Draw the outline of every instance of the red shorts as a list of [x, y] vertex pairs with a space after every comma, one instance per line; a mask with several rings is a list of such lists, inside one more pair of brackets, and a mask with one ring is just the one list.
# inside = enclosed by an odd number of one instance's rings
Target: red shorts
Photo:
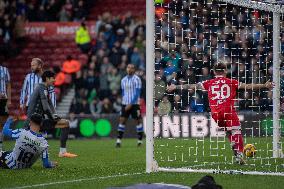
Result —
[[228, 111], [224, 110], [223, 110], [216, 112], [212, 112], [212, 117], [215, 121], [219, 127], [225, 127], [240, 126], [240, 122], [237, 114], [236, 111], [232, 110]]

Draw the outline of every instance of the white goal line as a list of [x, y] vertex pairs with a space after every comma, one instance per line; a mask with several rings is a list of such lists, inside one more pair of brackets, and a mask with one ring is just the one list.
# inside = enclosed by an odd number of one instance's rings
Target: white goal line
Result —
[[119, 177], [132, 176], [136, 175], [147, 174], [143, 172], [144, 173], [137, 173], [123, 174], [113, 175], [97, 177], [84, 178], [80, 179], [69, 180], [54, 182], [45, 183], [39, 184], [29, 185], [17, 187], [11, 187], [6, 189], [23, 189], [30, 188], [43, 187], [53, 185], [61, 184], [72, 183], [86, 181], [96, 180], [103, 179], [114, 178]]
[[276, 176], [284, 176], [284, 173], [282, 172], [268, 172], [252, 171], [248, 171], [230, 170], [225, 170], [207, 169], [199, 169], [181, 168], [168, 168], [161, 167], [157, 168], [158, 171], [167, 172], [178, 172], [187, 173], [185, 172], [192, 173], [200, 173], [217, 174], [233, 174], [250, 175], [259, 175]]

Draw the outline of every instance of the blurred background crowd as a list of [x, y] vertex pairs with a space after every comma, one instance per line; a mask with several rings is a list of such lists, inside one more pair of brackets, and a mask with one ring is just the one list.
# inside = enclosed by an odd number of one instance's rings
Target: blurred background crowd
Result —
[[[223, 62], [227, 64], [228, 70], [228, 76], [241, 82], [250, 83], [263, 83], [272, 78], [272, 60], [273, 56], [272, 47], [272, 14], [265, 12], [228, 5], [224, 6], [216, 4], [211, 1], [185, 1], [173, 1], [167, 6], [158, 6], [159, 13], [156, 17], [156, 49], [155, 53], [156, 57], [156, 87], [156, 104], [162, 113], [177, 112], [201, 112], [209, 110], [207, 96], [207, 94], [200, 91], [177, 91], [174, 96], [165, 94], [165, 85], [172, 83], [176, 84], [201, 82], [213, 77], [212, 68], [216, 62]], [[262, 90], [256, 91], [239, 91], [237, 106], [239, 110], [272, 111], [272, 91]], [[284, 50], [284, 36], [282, 30], [281, 37], [281, 53], [283, 56]], [[281, 66], [281, 92], [283, 97], [283, 85], [284, 73]], [[281, 30], [284, 25], [281, 21]], [[281, 56], [281, 62], [283, 62], [283, 57]], [[283, 105], [283, 98], [281, 100]]]
[[[156, 18], [155, 35], [156, 39], [155, 62], [155, 112], [161, 114], [192, 112], [202, 112], [209, 111], [207, 94], [200, 91], [176, 91], [172, 94], [166, 93], [166, 86], [172, 83], [176, 84], [201, 82], [213, 77], [212, 67], [217, 61], [225, 62], [228, 67], [228, 76], [245, 83], [263, 83], [272, 77], [272, 14], [265, 12], [228, 5], [220, 5], [210, 0], [196, 1], [174, 0], [164, 4], [156, 4]], [[87, 57], [87, 61], [75, 73], [71, 73], [71, 80], [66, 88], [73, 86], [76, 93], [70, 108], [70, 114], [88, 115], [116, 113], [120, 112], [121, 105], [120, 79], [126, 75], [126, 67], [128, 63], [133, 63], [137, 69], [136, 73], [141, 77], [143, 85], [141, 97], [141, 105], [142, 113], [145, 113], [146, 74], [145, 51], [146, 47], [145, 16], [133, 16], [130, 12], [114, 15], [106, 12], [96, 17], [95, 37], [90, 35], [88, 29], [84, 23], [90, 13], [90, 7], [96, 5], [96, 1], [88, 0], [0, 0], [0, 51], [4, 56], [4, 60], [20, 52], [20, 45], [25, 39], [24, 23], [36, 21], [44, 22], [49, 21], [65, 22], [70, 21], [82, 22], [81, 26], [74, 37], [74, 42]], [[256, 91], [239, 91], [237, 106], [239, 110], [272, 111], [272, 92], [264, 90]], [[281, 53], [284, 54], [284, 35], [282, 31], [281, 36]], [[284, 71], [281, 69], [281, 90], [284, 86]], [[61, 66], [55, 66], [54, 70], [58, 73], [62, 70]], [[71, 54], [65, 54], [68, 60], [75, 59]], [[85, 35], [84, 39], [79, 39], [76, 35]], [[284, 98], [281, 98], [282, 107], [284, 111]], [[281, 30], [284, 26], [284, 22], [281, 22]]]

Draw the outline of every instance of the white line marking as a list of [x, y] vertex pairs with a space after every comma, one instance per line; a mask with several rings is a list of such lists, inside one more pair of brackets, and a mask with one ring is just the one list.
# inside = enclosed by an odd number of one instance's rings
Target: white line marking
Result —
[[119, 177], [129, 176], [138, 175], [145, 174], [143, 173], [134, 173], [130, 174], [122, 174], [106, 176], [98, 177], [84, 178], [80, 179], [70, 180], [54, 182], [38, 184], [33, 185], [29, 185], [17, 187], [8, 188], [11, 189], [23, 189], [28, 188], [41, 187], [53, 185], [60, 184], [72, 183], [85, 181], [89, 181], [99, 179], [105, 179]]

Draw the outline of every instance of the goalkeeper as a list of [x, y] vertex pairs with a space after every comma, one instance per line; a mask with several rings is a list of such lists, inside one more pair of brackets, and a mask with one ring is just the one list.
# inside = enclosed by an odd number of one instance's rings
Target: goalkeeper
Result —
[[201, 83], [195, 84], [176, 85], [172, 84], [167, 89], [168, 91], [172, 91], [176, 89], [180, 89], [193, 90], [197, 87], [197, 88], [208, 91], [208, 95], [212, 118], [215, 120], [219, 127], [223, 127], [227, 133], [230, 142], [235, 156], [236, 162], [240, 164], [244, 164], [245, 162], [243, 159], [243, 138], [241, 132], [241, 127], [240, 122], [234, 107], [234, 102], [236, 98], [236, 94], [238, 89], [247, 89], [249, 90], [265, 88], [272, 88], [274, 84], [268, 81], [264, 84], [251, 84], [239, 83], [237, 80], [226, 78], [227, 70], [226, 65], [222, 63], [217, 63], [214, 67], [214, 72], [215, 78], [213, 79], [207, 80]]
[[28, 117], [25, 123], [25, 126], [28, 127], [30, 119], [32, 114], [37, 113], [41, 115], [45, 118], [42, 123], [42, 130], [46, 130], [44, 131], [50, 130], [56, 128], [60, 128], [61, 130], [60, 143], [60, 151], [58, 156], [61, 157], [65, 157], [72, 158], [77, 156], [76, 154], [68, 153], [66, 149], [66, 143], [68, 138], [69, 128], [69, 121], [64, 119], [62, 119], [57, 115], [54, 107], [51, 101], [50, 101], [48, 88], [53, 86], [55, 81], [55, 74], [51, 71], [45, 71], [42, 75], [42, 80], [43, 82], [38, 84], [34, 90], [34, 91], [31, 96], [30, 99], [27, 112], [27, 117]]

